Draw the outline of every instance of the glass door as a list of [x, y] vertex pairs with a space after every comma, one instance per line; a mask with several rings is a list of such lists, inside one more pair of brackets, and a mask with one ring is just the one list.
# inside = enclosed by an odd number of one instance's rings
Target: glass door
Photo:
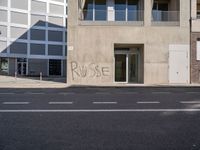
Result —
[[128, 59], [128, 79], [129, 83], [138, 83], [138, 76], [139, 70], [138, 72], [139, 66], [139, 61], [138, 54], [129, 54]]
[[17, 74], [22, 76], [26, 75], [27, 71], [27, 60], [23, 58], [18, 58], [17, 61]]
[[127, 58], [126, 54], [115, 54], [115, 82], [126, 82], [126, 75], [127, 69], [126, 65], [127, 61], [126, 57]]

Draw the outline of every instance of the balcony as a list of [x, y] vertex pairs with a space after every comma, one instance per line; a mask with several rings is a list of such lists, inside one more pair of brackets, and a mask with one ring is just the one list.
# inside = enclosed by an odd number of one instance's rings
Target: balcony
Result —
[[79, 5], [79, 9], [80, 15], [79, 22], [80, 24], [93, 25], [131, 25], [143, 25], [144, 15], [144, 9], [143, 4], [144, 6], [143, 0], [86, 0], [85, 3], [80, 3]]
[[180, 17], [180, 12], [178, 11], [167, 11], [153, 10], [152, 13], [152, 24], [155, 25], [179, 25]]
[[[112, 21], [126, 21], [124, 22], [133, 21], [143, 21], [144, 11], [134, 10], [116, 10], [112, 12], [109, 12], [115, 15], [113, 15], [115, 19]], [[83, 15], [82, 20], [89, 21], [109, 21], [108, 16], [108, 11], [104, 10], [83, 10]]]

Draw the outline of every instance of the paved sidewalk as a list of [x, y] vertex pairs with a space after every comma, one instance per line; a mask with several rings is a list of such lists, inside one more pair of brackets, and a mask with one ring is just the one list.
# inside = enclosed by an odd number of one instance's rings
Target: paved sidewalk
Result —
[[7, 76], [1, 76], [0, 74], [0, 88], [63, 88], [67, 87], [67, 84], [65, 82], [65, 78], [43, 78], [41, 82], [39, 78], [40, 77], [30, 77], [18, 78]]

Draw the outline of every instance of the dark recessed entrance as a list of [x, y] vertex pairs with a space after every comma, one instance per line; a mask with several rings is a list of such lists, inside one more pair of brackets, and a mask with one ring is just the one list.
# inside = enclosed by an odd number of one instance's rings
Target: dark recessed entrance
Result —
[[131, 48], [131, 47], [129, 48], [115, 48], [115, 82], [132, 83], [143, 83], [143, 48], [141, 47], [135, 47]]

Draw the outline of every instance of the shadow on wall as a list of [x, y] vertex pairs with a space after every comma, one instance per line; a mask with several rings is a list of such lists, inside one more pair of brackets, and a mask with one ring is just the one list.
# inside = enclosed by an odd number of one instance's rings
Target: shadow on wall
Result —
[[[0, 47], [0, 75], [6, 75], [15, 76], [15, 74], [22, 77], [38, 77], [42, 74], [43, 77], [46, 77], [48, 74], [57, 77], [61, 76], [61, 68], [66, 68], [66, 61], [63, 61], [63, 67], [61, 67], [61, 62], [59, 63], [55, 60], [62, 60], [58, 57], [66, 56], [66, 47], [63, 43], [67, 41], [67, 37], [65, 27], [60, 25], [47, 22], [40, 20], [33, 25], [30, 29], [26, 29], [12, 26], [10, 29], [11, 43], [7, 48], [6, 41], [0, 41], [0, 42], [4, 42], [5, 45], [1, 44]], [[6, 32], [4, 33], [2, 29], [0, 37], [6, 38], [7, 36]], [[47, 55], [51, 61], [51, 66], [48, 67], [49, 62], [45, 55]], [[65, 69], [63, 71], [63, 77], [66, 76]], [[29, 46], [29, 40], [30, 42], [30, 52], [28, 52]], [[30, 53], [29, 59], [27, 60], [28, 53]], [[65, 54], [63, 54], [63, 47], [65, 50]], [[8, 49], [11, 51], [8, 54]], [[30, 33], [30, 38], [29, 36]]]

